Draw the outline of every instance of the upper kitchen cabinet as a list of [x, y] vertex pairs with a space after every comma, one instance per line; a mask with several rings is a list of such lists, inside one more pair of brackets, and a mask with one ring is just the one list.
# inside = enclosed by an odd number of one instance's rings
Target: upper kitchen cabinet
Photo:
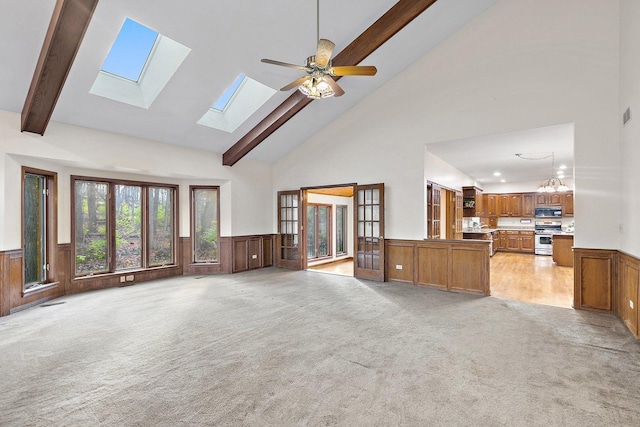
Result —
[[573, 216], [574, 214], [574, 196], [573, 192], [567, 192], [565, 193], [560, 193], [562, 194], [562, 198], [563, 216]]
[[566, 193], [536, 193], [536, 205], [553, 205], [558, 206], [563, 205], [563, 199], [562, 195]]
[[472, 187], [462, 187], [463, 193], [463, 207], [464, 217], [479, 217], [482, 212], [483, 214], [482, 197], [482, 190], [474, 186]]
[[495, 194], [487, 194], [486, 197], [486, 203], [485, 210], [487, 214], [488, 217], [496, 217], [499, 215], [499, 211], [498, 207], [499, 203], [499, 195]]
[[535, 193], [523, 193], [522, 196], [522, 217], [531, 218], [535, 216], [535, 205], [536, 205], [535, 201], [537, 194]]
[[499, 216], [504, 217], [522, 217], [522, 194], [500, 194], [499, 197]]

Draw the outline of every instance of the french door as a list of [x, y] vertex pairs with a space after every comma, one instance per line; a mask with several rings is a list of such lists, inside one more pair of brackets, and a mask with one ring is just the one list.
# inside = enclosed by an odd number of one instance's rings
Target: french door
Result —
[[358, 278], [380, 281], [384, 281], [384, 267], [385, 263], [384, 252], [384, 184], [373, 184], [371, 185], [355, 185], [354, 190], [355, 253], [354, 260], [354, 276]]
[[305, 247], [301, 240], [302, 212], [301, 195], [301, 191], [282, 191], [278, 192], [278, 223], [277, 248], [277, 267], [294, 269], [298, 270], [302, 269], [304, 254], [303, 252]]

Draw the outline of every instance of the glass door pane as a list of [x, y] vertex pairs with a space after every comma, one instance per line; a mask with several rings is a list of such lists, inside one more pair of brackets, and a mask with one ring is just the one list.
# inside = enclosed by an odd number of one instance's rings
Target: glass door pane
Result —
[[355, 205], [356, 223], [356, 243], [355, 272], [356, 277], [374, 280], [384, 280], [384, 184], [375, 184], [373, 185], [357, 186]]

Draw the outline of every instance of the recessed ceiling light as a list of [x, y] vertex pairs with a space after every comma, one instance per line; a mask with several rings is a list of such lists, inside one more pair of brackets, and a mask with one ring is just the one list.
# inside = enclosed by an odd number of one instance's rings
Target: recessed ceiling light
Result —
[[559, 169], [563, 169], [562, 170], [567, 168], [567, 166], [563, 164], [562, 163], [559, 167]]
[[560, 170], [558, 172], [557, 170], [557, 175], [564, 175], [564, 171]]
[[493, 175], [496, 176], [496, 177], [501, 175], [501, 173], [497, 171], [496, 173], [495, 171]]
[[500, 181], [501, 183], [505, 183], [507, 181], [505, 179], [501, 179]]

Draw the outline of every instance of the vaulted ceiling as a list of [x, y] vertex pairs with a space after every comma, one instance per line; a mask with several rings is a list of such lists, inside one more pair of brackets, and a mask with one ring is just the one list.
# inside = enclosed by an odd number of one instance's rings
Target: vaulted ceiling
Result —
[[[316, 0], [290, 0], [219, 2], [196, 0], [184, 3], [167, 0], [100, 0], [96, 7], [51, 117], [54, 121], [221, 153], [225, 153], [290, 96], [290, 92], [279, 92], [231, 134], [199, 125], [197, 121], [241, 72], [271, 88], [280, 88], [301, 75], [296, 70], [260, 63], [262, 57], [300, 64], [316, 50]], [[246, 157], [269, 162], [277, 161], [311, 136], [493, 5], [498, 0], [439, 0], [362, 61], [361, 65], [374, 65], [379, 69], [375, 77], [345, 77], [339, 82], [346, 92], [343, 97], [314, 101], [270, 135]], [[127, 16], [191, 48], [190, 54], [148, 110], [92, 95], [89, 91], [122, 24]], [[56, 2], [52, 0], [41, 0], [36, 2], [4, 2], [0, 8], [0, 55], [4, 63], [0, 70], [0, 109], [20, 113], [25, 102]], [[320, 0], [320, 36], [331, 40], [336, 44], [335, 55], [339, 53], [396, 4], [393, 0]], [[415, 3], [404, 0], [398, 3]]]

